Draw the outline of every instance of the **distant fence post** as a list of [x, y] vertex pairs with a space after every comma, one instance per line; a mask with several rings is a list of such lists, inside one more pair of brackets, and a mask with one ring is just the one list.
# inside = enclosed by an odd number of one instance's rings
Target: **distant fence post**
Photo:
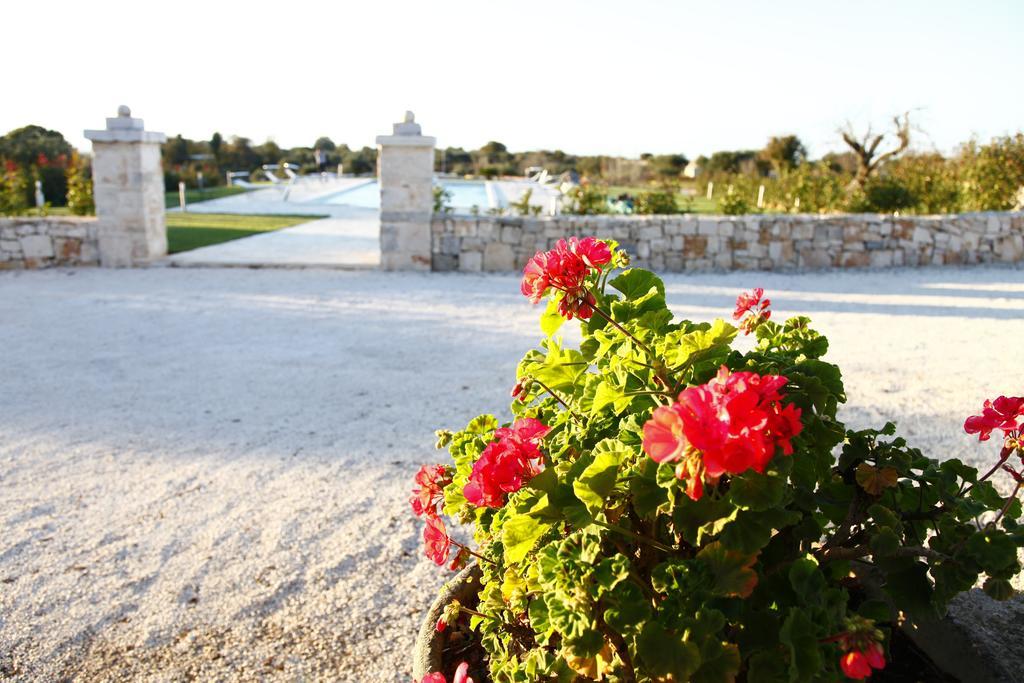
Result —
[[101, 265], [107, 267], [127, 267], [167, 255], [163, 172], [161, 164], [161, 144], [167, 140], [163, 133], [144, 130], [143, 120], [131, 117], [130, 109], [123, 105], [118, 108], [117, 117], [106, 119], [106, 128], [101, 130], [86, 130], [84, 134], [93, 144], [92, 170], [96, 213], [99, 223], [99, 253]]
[[384, 270], [431, 270], [431, 222], [433, 210], [433, 177], [435, 138], [421, 135], [421, 126], [416, 123], [412, 112], [407, 112], [403, 122], [393, 124], [393, 135], [377, 136], [378, 154], [378, 175], [380, 192], [381, 252], [381, 265]]

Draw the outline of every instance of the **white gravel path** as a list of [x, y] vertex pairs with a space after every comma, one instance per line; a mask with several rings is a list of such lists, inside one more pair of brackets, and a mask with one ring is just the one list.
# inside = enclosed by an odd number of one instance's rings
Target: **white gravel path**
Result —
[[[420, 556], [418, 528], [406, 505], [409, 479], [420, 463], [434, 460], [432, 429], [458, 426], [481, 411], [506, 411], [515, 362], [539, 338], [534, 311], [520, 295], [515, 276], [404, 275], [373, 272], [161, 269], [85, 270], [0, 273], [0, 676], [21, 680], [270, 680], [408, 681], [410, 648], [420, 614], [444, 575]], [[960, 431], [963, 418], [987, 396], [1024, 390], [1024, 271], [976, 268], [799, 275], [742, 274], [669, 277], [669, 298], [677, 314], [692, 317], [727, 316], [739, 288], [764, 285], [779, 315], [806, 311], [832, 340], [831, 359], [844, 367], [850, 401], [844, 417], [858, 427], [896, 417], [911, 441], [935, 455], [989, 463], [996, 447], [980, 447]]]

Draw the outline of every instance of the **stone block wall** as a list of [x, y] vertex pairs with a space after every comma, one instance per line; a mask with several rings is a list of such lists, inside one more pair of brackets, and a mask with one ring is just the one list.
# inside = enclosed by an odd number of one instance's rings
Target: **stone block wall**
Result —
[[519, 271], [537, 251], [550, 249], [558, 239], [573, 235], [615, 239], [633, 256], [632, 264], [662, 272], [726, 270], [799, 270], [1015, 262], [1024, 261], [1024, 212], [990, 212], [984, 213], [903, 217], [868, 214], [815, 215], [677, 216], [579, 216], [525, 217], [434, 215], [431, 228], [432, 270], [439, 271]]
[[99, 265], [99, 247], [98, 220], [94, 217], [55, 217], [0, 217], [0, 270], [41, 268], [55, 266]]

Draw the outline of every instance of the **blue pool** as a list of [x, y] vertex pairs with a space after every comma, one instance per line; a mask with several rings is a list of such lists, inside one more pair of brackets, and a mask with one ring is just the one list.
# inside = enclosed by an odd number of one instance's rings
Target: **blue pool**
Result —
[[[482, 213], [492, 206], [486, 188], [485, 181], [446, 181], [440, 184], [452, 195], [448, 203], [456, 210], [468, 211], [474, 206], [478, 207]], [[319, 200], [324, 203], [353, 206], [367, 208], [379, 208], [380, 202], [380, 196], [377, 181], [371, 181], [357, 187], [334, 194]]]

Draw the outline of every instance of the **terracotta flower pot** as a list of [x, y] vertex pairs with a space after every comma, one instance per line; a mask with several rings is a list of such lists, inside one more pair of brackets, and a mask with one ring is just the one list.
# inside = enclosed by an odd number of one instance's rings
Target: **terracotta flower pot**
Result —
[[443, 665], [443, 654], [448, 638], [448, 631], [437, 632], [436, 625], [445, 606], [454, 600], [471, 607], [475, 605], [480, 587], [481, 572], [478, 566], [474, 564], [465, 568], [443, 586], [425, 616], [415, 642], [413, 654], [413, 679], [418, 681], [428, 673], [440, 671]]

